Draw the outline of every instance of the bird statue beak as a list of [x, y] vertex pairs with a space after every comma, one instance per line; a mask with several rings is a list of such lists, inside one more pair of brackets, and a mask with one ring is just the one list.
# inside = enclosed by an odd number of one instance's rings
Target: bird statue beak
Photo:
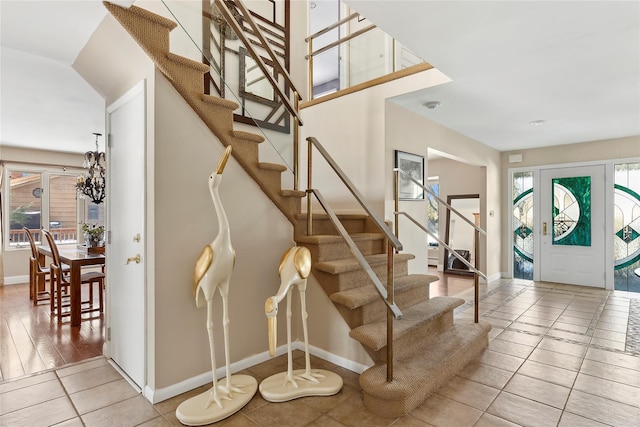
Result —
[[216, 169], [216, 174], [222, 174], [227, 162], [232, 150], [232, 149], [231, 145], [227, 146], [224, 152], [219, 161], [218, 165]]
[[265, 306], [265, 314], [267, 315], [268, 323], [268, 331], [269, 353], [272, 358], [275, 354], [276, 347], [277, 341], [277, 306], [271, 297], [266, 300]]

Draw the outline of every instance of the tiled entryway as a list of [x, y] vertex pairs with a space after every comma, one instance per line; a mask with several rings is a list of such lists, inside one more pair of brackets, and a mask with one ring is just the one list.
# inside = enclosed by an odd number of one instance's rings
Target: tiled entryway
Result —
[[[310, 397], [283, 403], [266, 402], [257, 394], [251, 402], [237, 414], [216, 424], [228, 426], [469, 426], [640, 426], [640, 294], [606, 291], [590, 288], [515, 280], [498, 282], [481, 288], [481, 318], [493, 324], [489, 348], [423, 404], [401, 419], [375, 417], [363, 408], [357, 374], [313, 357], [311, 366], [332, 370], [343, 377], [345, 385], [341, 392], [331, 397]], [[204, 391], [204, 387], [155, 405], [148, 404], [101, 356], [85, 362], [0, 384], [0, 426], [62, 425], [67, 426], [133, 426], [180, 425], [175, 417], [175, 408], [187, 398]], [[286, 369], [286, 357], [282, 356], [243, 371], [260, 381], [273, 373]], [[457, 310], [457, 317], [473, 316], [473, 305], [469, 302]], [[295, 367], [303, 367], [302, 352], [295, 353]], [[471, 290], [458, 295], [470, 301]]]

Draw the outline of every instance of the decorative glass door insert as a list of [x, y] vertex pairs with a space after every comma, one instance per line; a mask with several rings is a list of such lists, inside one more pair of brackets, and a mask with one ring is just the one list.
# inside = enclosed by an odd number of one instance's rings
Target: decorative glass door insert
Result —
[[513, 174], [513, 278], [533, 280], [534, 224], [533, 172], [528, 171], [526, 172], [518, 172]]
[[614, 264], [614, 288], [618, 290], [640, 292], [640, 162], [614, 165], [614, 234], [613, 238]]
[[579, 177], [554, 178], [552, 187], [553, 233], [552, 245], [591, 246], [591, 176], [582, 176]]

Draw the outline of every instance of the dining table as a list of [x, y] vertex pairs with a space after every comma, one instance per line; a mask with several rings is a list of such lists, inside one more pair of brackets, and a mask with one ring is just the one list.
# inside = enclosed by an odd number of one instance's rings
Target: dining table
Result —
[[[70, 285], [70, 310], [71, 326], [79, 326], [81, 322], [81, 273], [82, 267], [91, 266], [98, 266], [106, 264], [106, 258], [104, 254], [89, 253], [86, 248], [77, 246], [73, 247], [58, 246], [58, 250], [61, 263], [68, 265], [70, 268], [70, 275], [69, 279]], [[43, 259], [39, 260], [43, 262], [45, 257], [52, 258], [52, 253], [50, 247], [42, 245], [38, 247], [38, 255]]]

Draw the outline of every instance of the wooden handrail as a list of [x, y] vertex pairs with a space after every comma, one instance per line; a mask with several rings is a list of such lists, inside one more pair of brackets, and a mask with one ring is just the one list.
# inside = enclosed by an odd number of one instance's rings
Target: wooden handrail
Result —
[[359, 12], [355, 12], [350, 15], [332, 24], [305, 38], [305, 41], [308, 42], [313, 39], [328, 32], [353, 19], [360, 16]]

